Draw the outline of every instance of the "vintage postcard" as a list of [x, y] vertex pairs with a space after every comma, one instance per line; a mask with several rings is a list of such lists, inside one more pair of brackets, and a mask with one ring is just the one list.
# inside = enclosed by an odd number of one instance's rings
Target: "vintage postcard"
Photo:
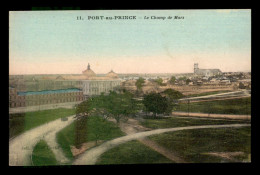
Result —
[[41, 166], [143, 164], [213, 163], [251, 162], [251, 9], [232, 9], [214, 10], [74, 10], [42, 11], [9, 11], [9, 166]]

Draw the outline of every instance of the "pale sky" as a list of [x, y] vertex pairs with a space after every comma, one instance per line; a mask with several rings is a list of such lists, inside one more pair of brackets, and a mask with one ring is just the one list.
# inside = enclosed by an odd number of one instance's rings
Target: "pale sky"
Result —
[[[87, 68], [89, 62], [92, 70], [97, 73], [107, 73], [112, 69], [117, 73], [189, 73], [193, 72], [193, 65], [195, 62], [199, 63], [199, 68], [219, 68], [222, 72], [243, 71], [251, 71], [251, 10], [165, 10], [157, 11], [153, 10], [141, 11], [106, 11], [18, 11], [9, 13], [9, 74], [79, 74]], [[137, 16], [137, 20], [87, 20], [87, 16]], [[175, 20], [171, 19], [144, 19], [145, 16], [149, 17], [154, 16], [158, 17], [179, 16], [183, 16], [184, 19]], [[82, 16], [85, 20], [77, 20], [77, 16]]]

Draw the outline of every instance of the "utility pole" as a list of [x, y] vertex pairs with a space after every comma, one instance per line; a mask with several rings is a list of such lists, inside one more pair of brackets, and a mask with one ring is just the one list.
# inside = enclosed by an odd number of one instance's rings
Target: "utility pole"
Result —
[[208, 102], [208, 118], [210, 115], [210, 102]]
[[249, 119], [248, 106], [248, 104], [247, 99], [246, 101], [246, 113], [249, 121]]
[[189, 108], [190, 100], [188, 100], [188, 117], [189, 115], [190, 109]]

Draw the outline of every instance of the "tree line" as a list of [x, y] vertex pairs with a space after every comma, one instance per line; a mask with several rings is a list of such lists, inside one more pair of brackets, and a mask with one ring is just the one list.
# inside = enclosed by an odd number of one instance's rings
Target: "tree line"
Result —
[[175, 100], [183, 97], [183, 94], [178, 91], [171, 89], [167, 89], [160, 93], [152, 92], [144, 95], [142, 100], [137, 100], [134, 95], [134, 94], [124, 89], [119, 92], [111, 91], [107, 96], [103, 93], [98, 96], [92, 97], [76, 106], [76, 114], [77, 118], [89, 116], [101, 116], [104, 118], [110, 117], [115, 119], [118, 124], [121, 119], [127, 119], [127, 117], [135, 117], [139, 111], [151, 112], [155, 117], [158, 114], [170, 114], [174, 108], [175, 104]]

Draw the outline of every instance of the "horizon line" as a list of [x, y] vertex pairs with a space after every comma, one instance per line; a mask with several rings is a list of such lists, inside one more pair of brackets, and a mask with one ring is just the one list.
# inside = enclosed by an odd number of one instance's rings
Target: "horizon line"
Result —
[[[56, 73], [48, 74], [43, 74], [39, 73], [41, 74], [35, 73], [37, 74], [9, 74], [9, 76], [18, 75], [69, 75], [67, 74], [72, 75], [82, 75], [82, 72], [81, 74], [73, 73], [60, 73], [54, 74]], [[172, 73], [174, 72], [170, 73], [118, 73], [114, 72], [117, 74], [192, 74], [195, 72], [190, 72], [176, 73]], [[249, 71], [225, 71], [221, 73], [226, 73], [230, 72], [234, 73], [241, 72], [251, 72], [251, 70]], [[97, 75], [102, 74], [108, 74], [106, 73], [96, 73]]]

